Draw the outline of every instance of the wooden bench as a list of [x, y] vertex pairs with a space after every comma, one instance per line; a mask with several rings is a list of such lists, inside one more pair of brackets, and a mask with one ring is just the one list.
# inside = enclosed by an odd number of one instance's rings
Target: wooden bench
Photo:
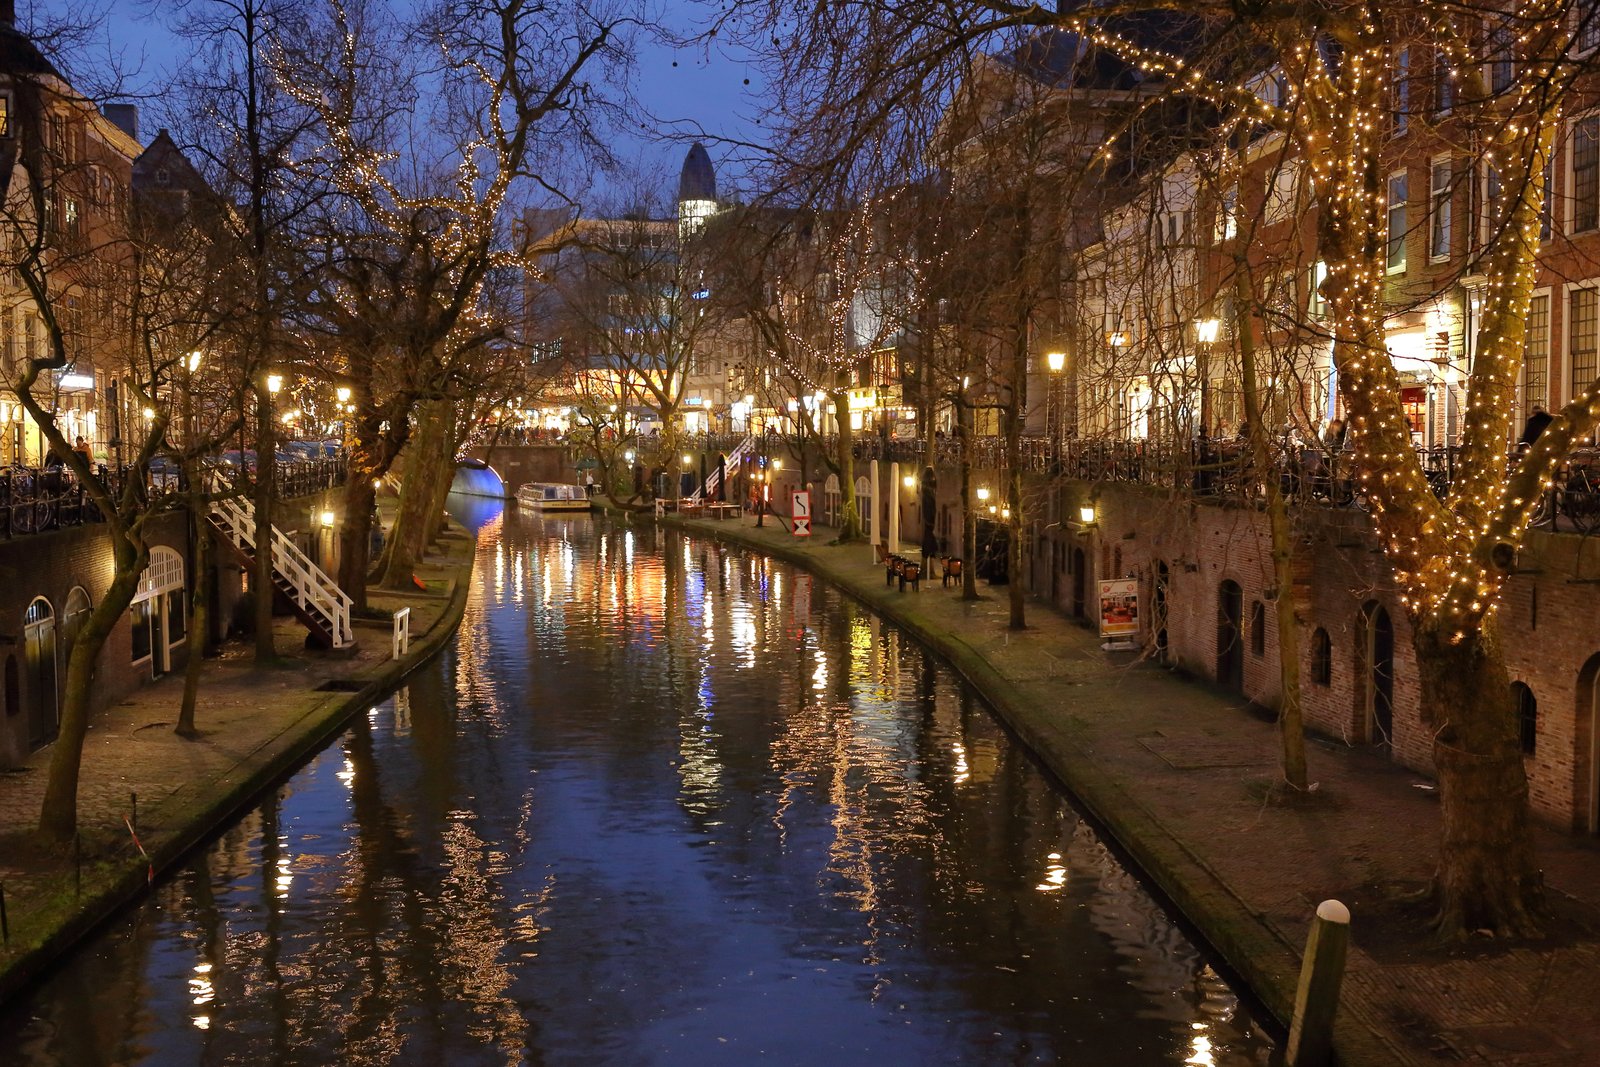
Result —
[[713, 502], [705, 505], [706, 511], [714, 518], [720, 521], [730, 518], [737, 518], [741, 512], [741, 508], [739, 504], [724, 502]]

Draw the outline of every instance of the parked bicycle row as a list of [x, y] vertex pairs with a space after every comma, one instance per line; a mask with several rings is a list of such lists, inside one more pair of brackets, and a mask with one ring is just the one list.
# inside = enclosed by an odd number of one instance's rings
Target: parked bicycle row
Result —
[[[91, 493], [69, 466], [28, 467], [14, 466], [0, 469], [0, 539], [103, 521], [104, 516]], [[304, 496], [344, 484], [346, 472], [346, 458], [341, 454], [314, 458], [284, 457], [275, 465], [275, 494], [280, 498]], [[166, 494], [186, 491], [189, 483], [178, 465], [159, 460], [148, 468], [141, 490], [141, 501], [147, 505]], [[238, 486], [240, 492], [247, 490], [247, 480], [240, 475], [253, 475], [256, 468], [253, 452], [241, 457], [237, 453], [225, 454], [206, 464], [207, 473], [216, 475], [220, 484]], [[100, 463], [94, 476], [113, 498], [120, 498], [134, 470], [128, 466], [112, 467]]]

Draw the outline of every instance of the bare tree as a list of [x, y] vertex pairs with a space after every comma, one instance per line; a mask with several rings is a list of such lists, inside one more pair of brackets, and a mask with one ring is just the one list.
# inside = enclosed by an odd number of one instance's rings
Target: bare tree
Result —
[[[1215, 107], [1217, 144], [1250, 127], [1271, 133], [1307, 170], [1316, 200], [1315, 251], [1328, 270], [1320, 289], [1328, 304], [1339, 383], [1375, 524], [1411, 621], [1446, 818], [1435, 887], [1441, 931], [1532, 931], [1539, 880], [1527, 829], [1527, 789], [1494, 613], [1540, 491], [1573, 441], [1594, 427], [1600, 382], [1574, 382], [1570, 402], [1513, 472], [1506, 451], [1540, 246], [1547, 164], [1556, 154], [1562, 104], [1588, 68], [1594, 11], [1562, 0], [1536, 0], [1509, 11], [1492, 4], [1292, 2], [1258, 14], [1223, 3], [1187, 3], [1182, 14], [1137, 17], [1157, 4], [1111, 4], [1064, 10], [984, 0], [931, 11], [865, 1], [820, 7], [797, 21], [783, 5], [754, 1], [729, 7], [728, 24], [744, 18], [757, 45], [769, 45], [775, 78], [790, 95], [781, 105], [809, 123], [787, 147], [820, 169], [896, 165], [877, 151], [884, 129], [927, 129], [976, 49], [1021, 26], [1066, 32], [1136, 65], [1140, 84], [1162, 87], [1159, 96]], [[1455, 277], [1483, 277], [1460, 455], [1447, 498], [1435, 496], [1411, 442], [1396, 370], [1385, 349], [1385, 322], [1438, 283], [1397, 291], [1389, 285], [1390, 256], [1408, 237], [1391, 231], [1389, 207], [1404, 184], [1387, 188], [1385, 162], [1419, 151], [1446, 152], [1476, 174], [1485, 165], [1494, 171], [1487, 235], [1452, 261]], [[1258, 93], [1254, 75], [1271, 71], [1281, 94]], [[1422, 136], [1390, 142], [1400, 123], [1414, 124]]]
[[[328, 38], [338, 46], [325, 60], [312, 56], [296, 69], [299, 100], [316, 113], [328, 142], [324, 162], [344, 207], [329, 239], [342, 244], [341, 227], [356, 234], [354, 255], [335, 255], [326, 317], [333, 331], [349, 331], [350, 343], [333, 346], [344, 363], [324, 372], [351, 388], [356, 430], [341, 552], [341, 578], [357, 590], [364, 581], [373, 481], [384, 474], [410, 435], [415, 404], [446, 400], [469, 373], [472, 352], [504, 330], [512, 310], [488, 306], [484, 287], [492, 270], [522, 266], [521, 249], [511, 248], [510, 221], [516, 191], [525, 184], [551, 189], [563, 149], [594, 149], [608, 103], [589, 79], [598, 70], [621, 62], [630, 17], [578, 1], [555, 11], [523, 0], [452, 0], [429, 7], [419, 28], [434, 57], [419, 68], [437, 104], [423, 115], [400, 114], [373, 104], [375, 78], [380, 89], [392, 79], [394, 51], [413, 38], [390, 32], [363, 8], [334, 1], [328, 12]], [[400, 530], [399, 549], [386, 555], [384, 580], [390, 585], [409, 581], [415, 538]], [[432, 527], [432, 516], [407, 508], [405, 524]], [[362, 303], [386, 316], [375, 320], [354, 305]], [[445, 413], [435, 405], [423, 425]]]

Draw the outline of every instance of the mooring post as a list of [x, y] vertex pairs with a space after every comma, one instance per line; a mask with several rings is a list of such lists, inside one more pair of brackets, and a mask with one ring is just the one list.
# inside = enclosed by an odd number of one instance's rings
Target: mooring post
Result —
[[137, 799], [137, 792], [130, 792], [130, 827], [133, 834], [137, 837], [139, 822], [138, 822]]
[[1337, 900], [1327, 900], [1318, 905], [1309, 934], [1297, 991], [1285, 1062], [1290, 1067], [1325, 1067], [1332, 1062], [1332, 1028], [1338, 1005], [1348, 946], [1350, 915], [1348, 908]]
[[5, 945], [9, 946], [9, 926], [8, 917], [5, 900], [4, 883], [0, 881], [0, 937]]

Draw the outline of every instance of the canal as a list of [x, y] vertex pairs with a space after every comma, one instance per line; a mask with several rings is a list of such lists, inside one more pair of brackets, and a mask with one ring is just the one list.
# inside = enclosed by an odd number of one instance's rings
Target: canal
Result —
[[479, 558], [456, 645], [350, 730], [0, 1019], [0, 1064], [701, 1064], [1197, 1064], [1266, 1064], [1271, 1046], [1233, 990], [967, 687], [905, 635], [802, 572], [718, 544], [649, 529], [501, 513], [478, 502]]

